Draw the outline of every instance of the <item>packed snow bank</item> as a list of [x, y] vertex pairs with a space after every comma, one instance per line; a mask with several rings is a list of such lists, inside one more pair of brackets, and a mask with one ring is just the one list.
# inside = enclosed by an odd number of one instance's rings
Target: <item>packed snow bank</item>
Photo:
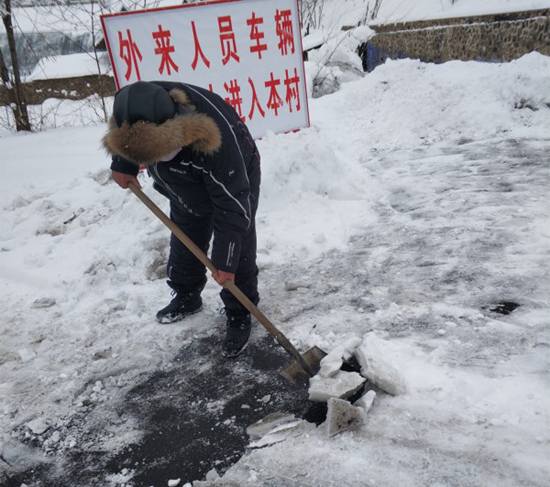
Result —
[[[516, 136], [546, 137], [549, 118], [550, 92], [547, 87], [550, 68], [550, 58], [536, 53], [532, 53], [510, 63], [494, 64], [454, 61], [435, 66], [414, 60], [389, 61], [366, 76], [363, 81], [344, 85], [341, 91], [317, 106], [312, 117], [313, 123], [321, 127], [334, 126], [333, 138], [346, 140], [350, 130], [349, 123], [334, 124], [335, 112], [345, 113], [356, 120], [352, 128], [355, 137], [362, 137], [367, 148], [373, 150], [408, 149], [428, 146], [441, 142], [454, 142], [485, 139], [504, 135], [513, 131]], [[364, 151], [359, 157], [367, 157]]]

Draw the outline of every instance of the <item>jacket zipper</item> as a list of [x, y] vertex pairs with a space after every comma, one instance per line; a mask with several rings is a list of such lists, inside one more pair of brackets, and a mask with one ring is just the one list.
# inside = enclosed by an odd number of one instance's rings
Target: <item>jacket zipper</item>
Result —
[[180, 204], [183, 204], [183, 201], [180, 196], [176, 194], [168, 184], [161, 178], [156, 165], [155, 163], [152, 167], [158, 178], [158, 179], [163, 186], [175, 197], [176, 197]]

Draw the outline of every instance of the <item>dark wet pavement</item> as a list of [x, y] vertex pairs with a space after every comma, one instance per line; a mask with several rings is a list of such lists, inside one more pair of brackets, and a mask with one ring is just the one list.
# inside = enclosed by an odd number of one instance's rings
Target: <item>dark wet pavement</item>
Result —
[[[30, 486], [58, 487], [63, 486], [105, 486], [109, 477], [132, 473], [129, 486], [166, 486], [169, 479], [181, 479], [181, 484], [202, 479], [212, 468], [222, 473], [242, 456], [249, 441], [246, 432], [248, 426], [274, 412], [290, 413], [303, 417], [311, 405], [307, 398], [307, 390], [281, 377], [279, 373], [292, 359], [263, 330], [258, 330], [245, 354], [232, 360], [225, 359], [220, 352], [220, 338], [218, 334], [200, 338], [182, 349], [168, 369], [154, 373], [128, 393], [115, 415], [133, 419], [142, 434], [141, 440], [114, 455], [107, 451], [78, 451], [63, 459], [63, 464], [48, 463], [7, 479], [6, 487], [19, 487], [24, 483]], [[87, 418], [83, 417], [79, 421], [85, 423]]]

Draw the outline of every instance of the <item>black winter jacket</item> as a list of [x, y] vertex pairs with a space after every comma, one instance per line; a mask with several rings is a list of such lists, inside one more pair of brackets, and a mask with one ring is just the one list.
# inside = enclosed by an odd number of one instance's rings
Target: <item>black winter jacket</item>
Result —
[[[214, 233], [212, 260], [217, 269], [235, 273], [239, 262], [241, 240], [244, 234], [254, 230], [254, 220], [259, 196], [260, 174], [260, 157], [255, 144], [246, 126], [233, 108], [217, 95], [199, 87], [187, 84], [168, 82], [153, 82], [166, 90], [178, 105], [178, 114], [172, 119], [159, 125], [143, 122], [118, 127], [111, 121], [109, 131], [103, 140], [104, 145], [113, 157], [111, 169], [123, 173], [137, 175], [140, 163], [146, 165], [148, 173], [153, 177], [155, 189], [165, 195], [180, 212], [188, 212], [191, 217], [213, 217]], [[162, 161], [163, 157], [181, 148], [178, 154], [170, 161]]]

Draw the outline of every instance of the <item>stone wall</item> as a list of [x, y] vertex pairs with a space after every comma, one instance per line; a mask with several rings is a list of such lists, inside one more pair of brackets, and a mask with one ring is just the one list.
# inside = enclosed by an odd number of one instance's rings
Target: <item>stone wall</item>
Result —
[[361, 47], [360, 52], [365, 70], [370, 71], [387, 59], [412, 58], [436, 63], [454, 60], [510, 61], [532, 51], [536, 51], [550, 56], [550, 9], [502, 14], [379, 25], [371, 25], [377, 35]]
[[[104, 75], [92, 75], [81, 77], [58, 79], [39, 80], [23, 84], [26, 100], [28, 105], [38, 105], [43, 103], [47, 98], [54, 98], [76, 100], [84, 99], [92, 95], [97, 94], [105, 96], [113, 96], [116, 90], [114, 79], [113, 77]], [[5, 106], [9, 105], [11, 100], [9, 91], [4, 85], [0, 85], [0, 106]]]

